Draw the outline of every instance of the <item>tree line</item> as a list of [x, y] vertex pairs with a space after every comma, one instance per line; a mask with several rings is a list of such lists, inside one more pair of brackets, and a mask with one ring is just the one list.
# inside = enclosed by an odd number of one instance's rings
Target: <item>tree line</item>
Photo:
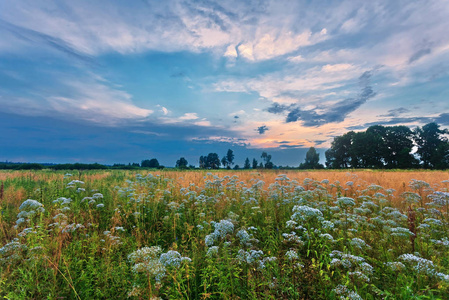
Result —
[[449, 142], [446, 136], [449, 132], [447, 129], [440, 129], [440, 125], [433, 122], [421, 127], [418, 127], [413, 130], [406, 126], [392, 126], [386, 127], [379, 125], [369, 127], [366, 131], [358, 132], [350, 131], [341, 136], [335, 137], [330, 148], [325, 152], [326, 160], [326, 167], [331, 169], [354, 168], [395, 169], [409, 169], [414, 168], [437, 169], [445, 169], [449, 168]]
[[[436, 169], [449, 169], [449, 142], [447, 137], [449, 130], [440, 128], [438, 124], [433, 122], [413, 130], [406, 126], [390, 126], [374, 125], [363, 131], [358, 132], [350, 131], [333, 139], [331, 146], [325, 153], [326, 160], [325, 164], [327, 169], [360, 168], [385, 169], [411, 169], [415, 168]], [[246, 158], [242, 167], [234, 163], [235, 154], [230, 148], [221, 159], [217, 153], [211, 153], [199, 157], [199, 169], [218, 169], [222, 167], [226, 169], [271, 169], [275, 168], [290, 169], [322, 169], [326, 167], [320, 163], [319, 154], [314, 147], [310, 147], [303, 162], [296, 168], [276, 166], [271, 160], [272, 156], [263, 151], [260, 160]], [[155, 158], [143, 160], [139, 163], [119, 164], [108, 166], [96, 163], [92, 164], [75, 163], [71, 164], [6, 163], [0, 163], [0, 169], [15, 169], [19, 170], [48, 168], [56, 170], [127, 169], [137, 169], [144, 168], [161, 169], [166, 168]], [[184, 156], [176, 161], [175, 168], [182, 169], [195, 169], [195, 165], [190, 165]]]

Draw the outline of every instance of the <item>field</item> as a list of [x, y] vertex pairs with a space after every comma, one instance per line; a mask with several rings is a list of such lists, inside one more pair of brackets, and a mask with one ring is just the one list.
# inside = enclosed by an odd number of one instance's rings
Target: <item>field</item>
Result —
[[145, 171], [141, 173], [115, 170], [111, 171], [55, 172], [44, 170], [40, 171], [0, 171], [0, 296], [9, 299], [187, 299], [449, 299], [449, 172], [437, 171], [309, 171]]

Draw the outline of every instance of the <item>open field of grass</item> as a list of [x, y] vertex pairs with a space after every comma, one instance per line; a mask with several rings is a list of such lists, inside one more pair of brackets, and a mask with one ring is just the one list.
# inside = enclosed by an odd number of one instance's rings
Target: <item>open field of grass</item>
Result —
[[127, 171], [54, 172], [44, 171], [0, 171], [0, 296], [9, 299], [208, 299], [449, 299], [449, 172], [437, 171], [262, 171], [170, 171], [162, 170], [139, 173]]

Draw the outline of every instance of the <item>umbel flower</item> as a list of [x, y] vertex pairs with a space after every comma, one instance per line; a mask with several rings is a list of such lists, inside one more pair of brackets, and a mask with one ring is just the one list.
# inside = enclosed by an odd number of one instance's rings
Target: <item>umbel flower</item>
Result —
[[156, 279], [156, 281], [160, 281], [165, 276], [167, 268], [179, 268], [182, 262], [191, 262], [191, 259], [187, 257], [182, 257], [181, 254], [176, 251], [170, 250], [166, 253], [161, 253], [162, 251], [161, 247], [157, 246], [150, 247], [144, 247], [135, 251], [128, 255], [128, 260], [133, 264], [132, 271], [136, 273], [145, 273]]

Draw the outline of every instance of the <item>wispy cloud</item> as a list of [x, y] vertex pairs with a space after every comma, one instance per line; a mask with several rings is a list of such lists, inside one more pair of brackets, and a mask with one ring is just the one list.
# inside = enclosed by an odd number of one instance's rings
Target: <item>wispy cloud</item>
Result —
[[179, 120], [195, 120], [199, 118], [197, 115], [197, 113], [185, 113], [183, 116], [179, 117]]
[[345, 119], [347, 115], [354, 111], [367, 101], [375, 96], [376, 94], [371, 87], [370, 82], [372, 75], [372, 71], [365, 71], [359, 78], [359, 83], [361, 87], [361, 90], [357, 97], [352, 98], [348, 98], [326, 106], [317, 106], [312, 109], [303, 109], [296, 105], [292, 105], [288, 106], [275, 103], [270, 106], [267, 111], [274, 114], [280, 114], [286, 112], [288, 112], [286, 119], [286, 123], [294, 122], [301, 120], [303, 126], [320, 126], [327, 123], [336, 122], [341, 122]]

